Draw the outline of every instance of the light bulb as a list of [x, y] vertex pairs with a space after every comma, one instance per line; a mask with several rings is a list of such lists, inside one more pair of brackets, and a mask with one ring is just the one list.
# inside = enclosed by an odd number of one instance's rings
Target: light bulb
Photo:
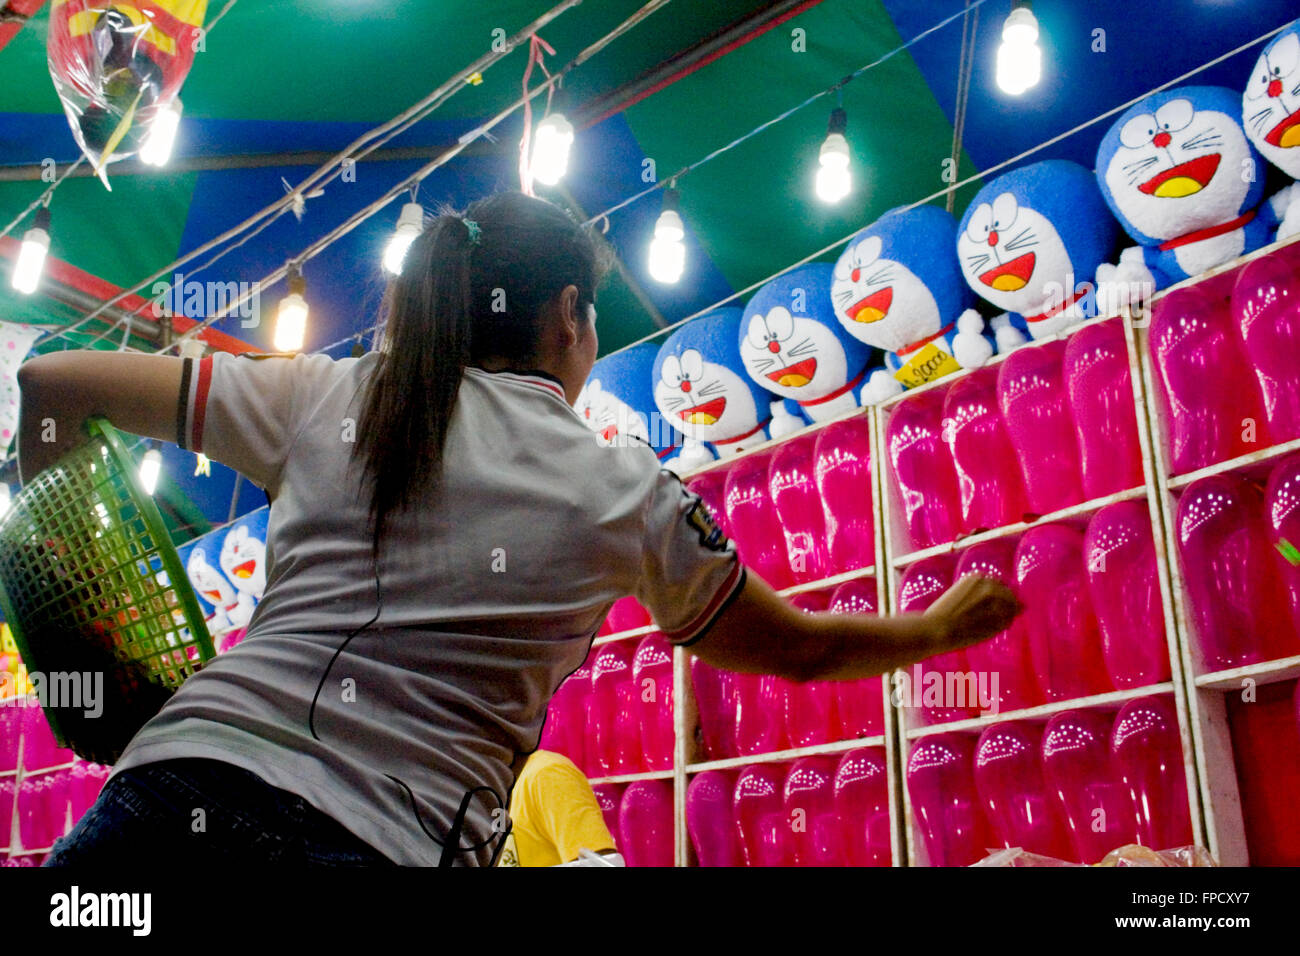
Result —
[[819, 158], [820, 167], [817, 174], [815, 186], [818, 197], [825, 202], [834, 203], [846, 197], [851, 190], [852, 180], [849, 166], [850, 158], [847, 140], [841, 133], [835, 132], [829, 134], [821, 148]]
[[409, 247], [422, 230], [424, 213], [423, 206], [413, 202], [403, 205], [394, 234], [389, 241], [383, 257], [383, 266], [390, 274], [400, 274], [404, 258]]
[[534, 179], [546, 185], [556, 185], [563, 177], [567, 169], [570, 148], [574, 140], [574, 129], [562, 113], [551, 113], [540, 122], [534, 134], [535, 138], [532, 157], [531, 170]]
[[181, 116], [181, 102], [178, 98], [156, 110], [147, 135], [139, 151], [139, 158], [142, 163], [157, 167], [164, 166], [170, 158], [174, 145]]
[[144, 491], [149, 495], [153, 495], [161, 472], [162, 460], [160, 451], [156, 448], [150, 448], [144, 455], [139, 468], [138, 478]]
[[308, 313], [308, 304], [299, 292], [292, 292], [280, 301], [273, 338], [274, 347], [277, 351], [286, 352], [298, 351], [302, 348], [305, 338], [305, 332]]
[[1001, 43], [997, 54], [996, 81], [1000, 89], [1010, 95], [1020, 95], [1037, 84], [1041, 76], [1042, 54], [1037, 42], [1039, 32], [1037, 20], [1027, 5], [1014, 8], [1004, 24]]
[[39, 283], [50, 244], [49, 226], [50, 216], [48, 208], [43, 207], [37, 210], [34, 225], [24, 235], [11, 277], [12, 288], [23, 294], [30, 295], [35, 291]]
[[670, 190], [664, 201], [665, 206], [656, 224], [654, 237], [650, 245], [648, 267], [651, 277], [662, 283], [671, 284], [678, 282], [685, 266], [684, 225], [676, 208], [677, 202], [675, 191]]
[[7, 514], [11, 505], [11, 491], [10, 486], [6, 483], [0, 483], [0, 517]]

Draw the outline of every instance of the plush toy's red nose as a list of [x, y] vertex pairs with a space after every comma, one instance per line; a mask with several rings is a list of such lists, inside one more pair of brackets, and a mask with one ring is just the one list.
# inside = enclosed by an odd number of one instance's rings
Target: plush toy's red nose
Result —
[[852, 281], [856, 283], [860, 280], [860, 269], [856, 268], [851, 271], [851, 277]]
[[689, 380], [686, 380], [681, 383], [681, 390], [688, 393], [691, 391], [691, 384]]
[[779, 343], [775, 341], [770, 341], [767, 345], [768, 351], [775, 353], [779, 353], [780, 349]]
[[1282, 92], [1283, 86], [1281, 80], [1276, 78], [1271, 80], [1267, 88], [1267, 95], [1275, 98], [1280, 96]]
[[999, 238], [997, 230], [992, 230], [987, 237], [988, 244], [991, 246], [996, 246]]
[[1153, 143], [1159, 148], [1165, 148], [1170, 144], [1172, 137], [1167, 131], [1162, 131], [1153, 136]]

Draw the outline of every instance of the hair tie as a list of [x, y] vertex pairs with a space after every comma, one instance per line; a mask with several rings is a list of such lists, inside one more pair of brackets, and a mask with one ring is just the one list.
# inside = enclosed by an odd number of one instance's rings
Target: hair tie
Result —
[[481, 228], [477, 222], [469, 219], [461, 219], [468, 231], [469, 235], [469, 240], [471, 245], [479, 245], [481, 237]]

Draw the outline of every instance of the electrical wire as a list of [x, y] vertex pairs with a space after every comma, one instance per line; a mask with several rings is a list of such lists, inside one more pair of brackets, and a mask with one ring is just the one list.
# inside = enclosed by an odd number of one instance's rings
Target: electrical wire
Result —
[[85, 157], [83, 153], [75, 161], [65, 168], [64, 172], [53, 181], [39, 197], [28, 206], [0, 231], [0, 239], [6, 236], [31, 213], [41, 206], [48, 206], [54, 192], [64, 179], [84, 161]]
[[[1266, 41], [1289, 27], [1288, 23], [1272, 30], [1141, 94], [1123, 103], [965, 179], [957, 181], [925, 197], [897, 208], [895, 212], [905, 212], [925, 204], [1001, 170], [1129, 108], [1156, 93], [1174, 86], [1256, 45]], [[761, 286], [846, 244], [862, 230], [856, 229], [851, 233], [760, 280], [682, 319], [608, 354], [613, 355], [671, 332], [687, 323], [755, 290]]]

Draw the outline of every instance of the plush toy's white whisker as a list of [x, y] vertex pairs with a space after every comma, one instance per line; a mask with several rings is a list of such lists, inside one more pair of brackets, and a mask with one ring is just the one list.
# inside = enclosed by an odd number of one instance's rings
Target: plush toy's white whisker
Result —
[[892, 268], [888, 267], [884, 267], [865, 279], [865, 284], [869, 286], [879, 284], [887, 283], [892, 277]]
[[851, 288], [840, 291], [832, 292], [832, 298], [837, 302], [846, 303], [846, 304], [852, 300], [854, 293]]
[[977, 269], [981, 268], [990, 260], [991, 256], [987, 254], [982, 254], [966, 257], [967, 261], [972, 269]]
[[795, 347], [787, 350], [787, 356], [792, 357], [797, 357], [818, 351], [817, 347], [810, 340], [806, 340]]
[[1154, 156], [1150, 156], [1132, 162], [1123, 164], [1121, 168], [1126, 172], [1133, 171], [1141, 171], [1158, 162], [1160, 157]]
[[766, 358], [754, 359], [752, 363], [757, 371], [762, 372], [776, 364], [774, 359]]
[[721, 381], [717, 380], [713, 380], [699, 387], [698, 392], [699, 396], [704, 397], [720, 392], [725, 391], [725, 387]]
[[1249, 125], [1258, 132], [1263, 132], [1266, 122], [1274, 111], [1271, 104], [1269, 106], [1253, 114], [1246, 119], [1248, 125]]
[[675, 409], [686, 404], [685, 398], [678, 396], [672, 396], [663, 400], [664, 405], [671, 409]]

